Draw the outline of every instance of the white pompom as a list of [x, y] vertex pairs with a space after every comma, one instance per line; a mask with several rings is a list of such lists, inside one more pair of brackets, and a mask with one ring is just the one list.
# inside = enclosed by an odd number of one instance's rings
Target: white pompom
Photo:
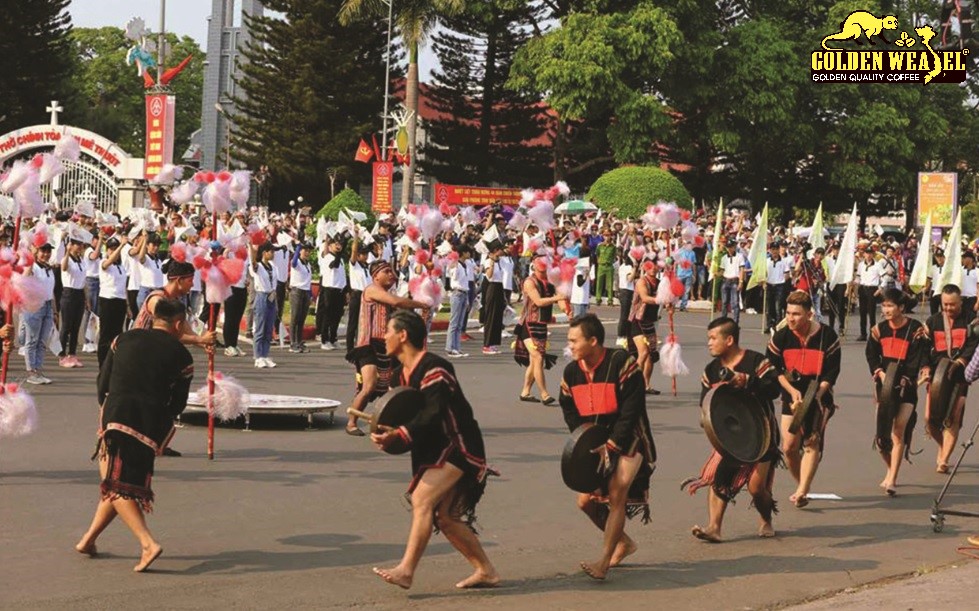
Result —
[[44, 154], [42, 157], [42, 164], [39, 170], [39, 183], [44, 184], [48, 183], [55, 177], [63, 173], [65, 168], [61, 160], [52, 154]]
[[565, 181], [557, 181], [554, 186], [561, 195], [566, 197], [566, 196], [570, 195], [570, 189]]
[[24, 184], [32, 174], [36, 174], [35, 168], [30, 164], [23, 161], [15, 161], [14, 163], [0, 182], [0, 191], [7, 193], [12, 193]]
[[664, 275], [661, 279], [657, 288], [656, 299], [658, 305], [663, 306], [675, 303], [679, 298], [674, 294], [668, 277]]
[[[233, 377], [226, 376], [219, 372], [214, 373], [214, 393], [212, 404], [214, 415], [220, 422], [229, 422], [243, 416], [247, 413], [251, 400], [248, 390]], [[198, 396], [207, 397], [208, 388], [207, 384], [198, 391]]]
[[15, 384], [9, 384], [4, 387], [0, 387], [0, 438], [7, 437], [15, 438], [32, 434], [38, 429], [39, 423], [38, 413], [33, 399], [30, 394], [22, 390]]
[[663, 375], [669, 377], [684, 376], [689, 374], [689, 369], [682, 360], [682, 353], [680, 344], [677, 342], [675, 336], [670, 335], [667, 340], [660, 348], [660, 368]]
[[78, 161], [81, 153], [79, 141], [68, 131], [60, 139], [55, 147], [53, 152], [54, 156], [62, 160]]

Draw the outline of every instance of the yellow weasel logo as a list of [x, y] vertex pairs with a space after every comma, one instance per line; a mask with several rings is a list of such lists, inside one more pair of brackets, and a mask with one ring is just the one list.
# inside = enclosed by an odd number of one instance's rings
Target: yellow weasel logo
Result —
[[897, 16], [889, 15], [879, 18], [866, 11], [853, 11], [841, 25], [841, 31], [837, 33], [826, 36], [821, 43], [823, 50], [834, 50], [826, 44], [829, 40], [840, 41], [852, 40], [861, 45], [860, 36], [864, 34], [871, 45], [876, 45], [871, 36], [877, 36], [887, 44], [892, 44], [881, 34], [885, 30], [896, 30], [898, 26]]

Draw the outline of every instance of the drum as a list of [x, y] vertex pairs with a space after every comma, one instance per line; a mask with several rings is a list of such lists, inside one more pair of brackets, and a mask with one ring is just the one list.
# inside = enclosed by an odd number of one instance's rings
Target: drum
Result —
[[605, 479], [600, 472], [600, 454], [592, 450], [606, 444], [610, 433], [606, 427], [590, 423], [585, 423], [575, 429], [566, 443], [562, 454], [561, 465], [561, 472], [564, 483], [572, 490], [583, 493], [592, 493], [603, 486]]
[[962, 366], [958, 362], [942, 356], [935, 369], [929, 390], [929, 425], [949, 427], [955, 404], [961, 396], [961, 384], [964, 380], [964, 372]]
[[[370, 433], [384, 432], [398, 428], [410, 422], [419, 412], [423, 408], [424, 398], [423, 392], [410, 387], [402, 386], [391, 389], [375, 402], [372, 413], [359, 412], [350, 408], [347, 412], [370, 421]], [[402, 442], [394, 442], [384, 450], [390, 454], [402, 454], [408, 451], [409, 447]]]
[[754, 463], [761, 459], [769, 449], [772, 437], [771, 420], [765, 405], [749, 392], [726, 384], [721, 384], [710, 390], [704, 397], [701, 407], [701, 423], [712, 445], [719, 453], [745, 463]]
[[790, 424], [788, 428], [789, 433], [794, 435], [799, 433], [807, 415], [811, 409], [816, 408], [815, 404], [817, 400], [816, 396], [818, 391], [819, 383], [818, 379], [810, 382], [800, 404], [795, 406]]

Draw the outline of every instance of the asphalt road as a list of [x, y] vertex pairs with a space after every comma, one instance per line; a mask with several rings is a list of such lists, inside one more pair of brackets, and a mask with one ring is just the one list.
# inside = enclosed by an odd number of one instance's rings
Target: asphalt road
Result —
[[[33, 389], [42, 416], [41, 430], [29, 438], [0, 441], [0, 608], [210, 608], [482, 608], [586, 609], [602, 604], [655, 604], [670, 608], [755, 608], [787, 604], [843, 588], [954, 561], [956, 545], [979, 525], [967, 518], [949, 518], [943, 534], [932, 533], [929, 510], [944, 478], [934, 472], [934, 445], [917, 432], [914, 445], [925, 450], [904, 468], [898, 497], [889, 500], [878, 487], [884, 467], [871, 446], [874, 425], [869, 380], [861, 343], [845, 341], [843, 373], [835, 394], [842, 408], [829, 426], [826, 455], [813, 491], [841, 495], [843, 501], [815, 501], [801, 511], [787, 503], [795, 485], [787, 471], [779, 470], [774, 485], [781, 509], [775, 520], [777, 539], [758, 540], [756, 515], [745, 492], [727, 512], [723, 545], [708, 545], [690, 537], [690, 526], [706, 521], [705, 491], [691, 497], [678, 489], [682, 479], [698, 472], [710, 449], [698, 422], [698, 375], [708, 359], [703, 344], [707, 314], [684, 313], [677, 316], [677, 328], [692, 375], [678, 380], [678, 396], [650, 397], [647, 403], [659, 455], [651, 492], [653, 523], [626, 526], [641, 547], [628, 566], [613, 571], [607, 583], [594, 583], [577, 569], [579, 561], [597, 558], [601, 535], [575, 507], [573, 494], [560, 481], [559, 456], [567, 435], [558, 408], [517, 402], [521, 372], [509, 355], [487, 357], [478, 354], [478, 341], [466, 344], [473, 356], [456, 362], [457, 372], [482, 427], [491, 464], [504, 474], [491, 481], [478, 512], [481, 536], [505, 583], [495, 591], [456, 592], [452, 585], [471, 571], [441, 536], [434, 537], [409, 592], [386, 585], [371, 573], [370, 566], [392, 566], [400, 558], [410, 518], [402, 498], [409, 479], [409, 459], [380, 454], [364, 439], [344, 435], [341, 424], [317, 418], [318, 430], [306, 431], [302, 417], [252, 417], [253, 433], [228, 425], [218, 429], [215, 461], [205, 459], [206, 430], [200, 418], [190, 418], [173, 443], [185, 456], [159, 459], [154, 484], [158, 503], [149, 525], [166, 550], [149, 574], [133, 574], [139, 547], [122, 523], [113, 524], [99, 541], [100, 558], [84, 558], [71, 549], [88, 524], [98, 498], [98, 475], [92, 462], [97, 416], [94, 355], [84, 356], [85, 370], [52, 370], [53, 385]], [[351, 371], [340, 352], [293, 355], [275, 349], [276, 370], [255, 370], [250, 359], [219, 357], [218, 369], [240, 378], [253, 392], [319, 396], [349, 401], [353, 391]], [[956, 509], [979, 510], [975, 451], [968, 455], [945, 502]], [[758, 349], [764, 345], [758, 316], [745, 316], [744, 345]], [[548, 376], [550, 391], [557, 393], [561, 362]], [[966, 415], [966, 438], [976, 422], [974, 406]], [[551, 346], [562, 347], [566, 330], [559, 328]], [[670, 381], [655, 372], [656, 386], [667, 390]], [[612, 308], [599, 309], [612, 319]]]

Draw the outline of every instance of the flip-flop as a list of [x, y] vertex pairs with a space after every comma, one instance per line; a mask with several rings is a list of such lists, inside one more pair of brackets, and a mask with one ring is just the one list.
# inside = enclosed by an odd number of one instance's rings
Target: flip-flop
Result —
[[946, 464], [941, 464], [936, 467], [936, 472], [942, 474], [947, 474], [949, 471], [949, 466]]
[[546, 397], [548, 398], [542, 400], [542, 404], [546, 406], [552, 405], [556, 400], [553, 396]]
[[520, 401], [534, 403], [540, 403], [541, 401], [536, 396], [530, 395], [519, 395]]
[[795, 506], [800, 509], [805, 507], [809, 504], [809, 500], [807, 495], [802, 495], [796, 497], [794, 501]]
[[344, 431], [349, 435], [362, 437], [367, 435], [363, 431], [357, 427], [352, 428], [348, 427]]
[[885, 489], [885, 493], [886, 493], [888, 497], [892, 497], [896, 496], [897, 490], [896, 492], [896, 488], [890, 487], [889, 487]]
[[651, 388], [644, 392], [648, 395], [660, 395], [661, 391]]

